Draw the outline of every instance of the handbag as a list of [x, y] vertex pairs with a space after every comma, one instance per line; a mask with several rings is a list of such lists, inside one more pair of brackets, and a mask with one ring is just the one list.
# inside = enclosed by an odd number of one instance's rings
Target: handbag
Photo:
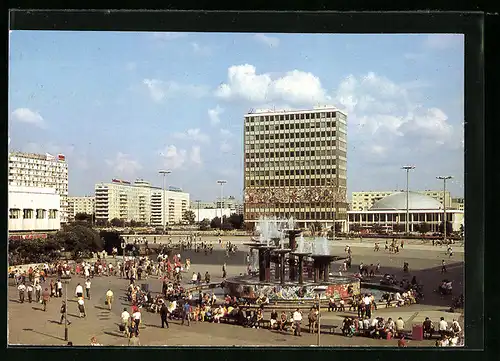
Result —
[[105, 305], [108, 305], [108, 300], [105, 300]]

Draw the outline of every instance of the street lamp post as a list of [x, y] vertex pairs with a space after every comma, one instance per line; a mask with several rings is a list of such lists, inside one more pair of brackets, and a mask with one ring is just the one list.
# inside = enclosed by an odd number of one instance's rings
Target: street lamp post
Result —
[[321, 344], [321, 299], [321, 295], [326, 291], [326, 287], [322, 286], [324, 287], [318, 287], [314, 289], [315, 292], [318, 296], [318, 327], [317, 342], [317, 346], [320, 346]]
[[197, 203], [198, 215], [198, 223], [200, 223], [201, 222], [200, 217], [200, 204], [201, 200], [196, 200], [195, 202]]
[[67, 297], [68, 293], [68, 289], [67, 288], [68, 284], [71, 280], [71, 276], [66, 275], [62, 275], [61, 278], [65, 284], [65, 310], [64, 314], [65, 322], [65, 327], [64, 340], [67, 341], [68, 341], [68, 321], [67, 317], [68, 301]]
[[171, 171], [165, 170], [160, 170], [159, 173], [163, 175], [162, 190], [162, 212], [163, 234], [167, 233], [166, 232], [166, 221], [165, 200], [166, 196], [165, 191], [165, 187], [166, 175], [171, 173]]
[[443, 180], [443, 242], [446, 243], [447, 233], [447, 226], [446, 207], [446, 181], [453, 178], [452, 176], [438, 176], [437, 179], [442, 180]]
[[217, 180], [217, 183], [220, 184], [221, 188], [221, 211], [220, 226], [220, 230], [222, 234], [223, 213], [223, 186], [228, 182], [225, 180]]
[[332, 217], [333, 221], [332, 236], [332, 240], [335, 241], [336, 231], [336, 194], [335, 181], [331, 180], [329, 181], [327, 181], [327, 186], [332, 186], [333, 188], [332, 207]]
[[409, 171], [415, 169], [415, 166], [404, 166], [400, 169], [402, 169], [406, 171], [406, 225], [405, 229], [407, 234], [409, 233]]

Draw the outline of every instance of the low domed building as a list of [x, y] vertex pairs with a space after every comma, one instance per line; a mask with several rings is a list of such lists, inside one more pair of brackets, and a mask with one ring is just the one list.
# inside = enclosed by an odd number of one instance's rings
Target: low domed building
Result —
[[[407, 207], [407, 192], [397, 192], [376, 201], [370, 209], [365, 211], [348, 211], [348, 223], [350, 230], [353, 225], [358, 225], [365, 229], [371, 229], [374, 225], [378, 225], [389, 231], [394, 230], [396, 224], [406, 226], [406, 213], [408, 208], [409, 216], [409, 231], [414, 232], [418, 231], [418, 226], [423, 223], [429, 224], [430, 232], [439, 232], [439, 225], [443, 222], [444, 214], [443, 205], [434, 198], [417, 192], [408, 192], [408, 207]], [[447, 204], [446, 215], [447, 221], [451, 223], [453, 231], [458, 231], [464, 219], [464, 210], [449, 209]]]

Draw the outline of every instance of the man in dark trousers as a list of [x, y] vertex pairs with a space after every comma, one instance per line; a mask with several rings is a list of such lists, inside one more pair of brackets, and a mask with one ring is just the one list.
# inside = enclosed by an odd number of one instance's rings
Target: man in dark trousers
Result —
[[161, 325], [162, 323], [161, 328], [165, 328], [165, 324], [167, 329], [168, 327], [169, 329], [168, 316], [168, 308], [165, 302], [161, 302], [162, 304], [160, 309]]

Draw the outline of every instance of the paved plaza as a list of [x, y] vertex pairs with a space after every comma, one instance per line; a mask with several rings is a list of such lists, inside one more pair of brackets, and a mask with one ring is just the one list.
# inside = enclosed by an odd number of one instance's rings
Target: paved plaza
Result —
[[[451, 302], [451, 296], [443, 297], [433, 292], [441, 279], [445, 277], [453, 281], [455, 297], [463, 290], [463, 248], [455, 246], [452, 259], [445, 255], [446, 248], [415, 243], [408, 245], [398, 254], [391, 254], [383, 250], [383, 241], [379, 252], [373, 252], [373, 241], [336, 241], [332, 249], [333, 253], [343, 255], [346, 243], [352, 247], [353, 271], [357, 272], [357, 265], [361, 262], [367, 265], [381, 263], [381, 273], [391, 273], [401, 278], [403, 262], [409, 262], [410, 276], [416, 275], [418, 281], [424, 284], [425, 299], [420, 304], [399, 308], [379, 309], [374, 315], [396, 319], [402, 316], [407, 329], [429, 317], [436, 323], [442, 315], [450, 323], [453, 318], [460, 319], [460, 315], [447, 312]], [[161, 329], [160, 315], [143, 311], [143, 325], [140, 331], [140, 343], [146, 346], [177, 345], [230, 346], [234, 345], [295, 346], [316, 345], [317, 336], [303, 332], [301, 337], [295, 337], [289, 333], [282, 333], [265, 329], [251, 329], [231, 325], [194, 322], [189, 327], [180, 325], [180, 321], [171, 321], [169, 329]], [[68, 312], [71, 323], [69, 327], [69, 339], [75, 345], [89, 345], [91, 336], [95, 336], [100, 344], [112, 346], [126, 345], [128, 341], [118, 330], [119, 317], [124, 307], [131, 308], [124, 295], [129, 281], [115, 277], [96, 277], [92, 280], [91, 299], [86, 301], [87, 318], [79, 319], [74, 294], [77, 283], [83, 284], [84, 279], [74, 276], [68, 286]], [[8, 344], [64, 345], [64, 325], [59, 325], [61, 301], [65, 298], [52, 298], [44, 313], [41, 305], [36, 303], [19, 303], [16, 289], [10, 280], [8, 291]], [[206, 255], [187, 250], [181, 253], [183, 259], [192, 258], [191, 270], [184, 276], [184, 283], [189, 282], [192, 272], [211, 273], [213, 283], [221, 280], [221, 266], [226, 261], [229, 277], [245, 272], [245, 247], [241, 244], [243, 240], [248, 241], [248, 237], [231, 238], [227, 237], [223, 241], [229, 240], [239, 245], [239, 252], [227, 258], [222, 250], [215, 250], [213, 254]], [[361, 337], [343, 337], [337, 328], [337, 335], [321, 334], [321, 345], [338, 346], [397, 346], [397, 340], [377, 340]], [[322, 311], [322, 325], [340, 326], [344, 316], [355, 314], [347, 311], [338, 313]], [[105, 305], [105, 293], [110, 287], [116, 295], [113, 308], [110, 312]], [[154, 277], [145, 281], [155, 293], [161, 291], [161, 282]], [[433, 346], [435, 341], [409, 341], [407, 346]], [[448, 273], [441, 275], [441, 259], [448, 263]], [[267, 310], [264, 318], [270, 317]]]

